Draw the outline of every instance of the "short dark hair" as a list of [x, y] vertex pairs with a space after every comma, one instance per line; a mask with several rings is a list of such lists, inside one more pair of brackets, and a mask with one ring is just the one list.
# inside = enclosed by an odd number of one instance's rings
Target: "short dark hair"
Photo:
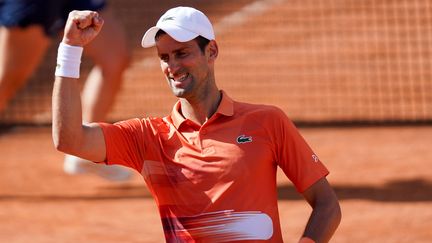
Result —
[[[197, 43], [202, 53], [204, 53], [206, 47], [210, 41], [206, 38], [199, 35], [194, 39]], [[161, 35], [167, 34], [166, 32], [161, 29], [159, 29], [155, 36], [155, 40], [157, 40], [159, 39]]]

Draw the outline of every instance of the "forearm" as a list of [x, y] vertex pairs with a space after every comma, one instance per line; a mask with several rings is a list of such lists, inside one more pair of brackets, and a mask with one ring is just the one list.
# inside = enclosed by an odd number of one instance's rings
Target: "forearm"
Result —
[[328, 242], [336, 230], [341, 220], [341, 211], [339, 205], [337, 201], [321, 205], [316, 205], [313, 210], [306, 226], [303, 236], [311, 239], [318, 243], [324, 242]]
[[56, 148], [60, 151], [73, 154], [75, 149], [77, 148], [81, 141], [83, 128], [82, 123], [82, 114], [80, 94], [80, 90], [77, 79], [64, 77], [56, 77], [53, 90], [52, 105], [52, 128], [53, 140]]

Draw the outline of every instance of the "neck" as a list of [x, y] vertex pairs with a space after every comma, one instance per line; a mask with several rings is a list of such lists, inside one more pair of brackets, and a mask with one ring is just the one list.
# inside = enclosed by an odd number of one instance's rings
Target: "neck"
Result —
[[184, 117], [196, 123], [201, 125], [209, 119], [216, 111], [218, 107], [222, 97], [221, 92], [217, 89], [215, 89], [203, 95], [202, 99], [186, 99], [184, 98], [180, 99], [181, 105], [181, 111]]

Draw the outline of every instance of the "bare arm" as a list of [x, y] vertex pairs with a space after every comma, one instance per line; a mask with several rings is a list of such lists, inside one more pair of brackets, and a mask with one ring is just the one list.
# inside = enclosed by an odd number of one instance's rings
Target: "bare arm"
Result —
[[311, 239], [318, 243], [324, 242], [328, 242], [337, 228], [341, 220], [341, 209], [336, 195], [326, 179], [327, 178], [322, 178], [304, 192], [303, 195], [310, 205], [312, 206], [313, 210], [306, 226], [303, 236]]
[[[104, 137], [101, 128], [96, 124], [82, 124], [82, 116], [80, 92], [78, 83], [78, 79], [58, 76], [55, 80], [53, 91], [52, 104], [53, 116], [52, 127], [54, 146], [60, 151], [78, 156], [87, 159], [97, 161], [104, 161], [106, 153]], [[89, 43], [96, 37], [103, 25], [103, 21], [96, 12], [88, 11], [72, 11], [69, 15], [65, 28], [65, 32], [62, 42], [69, 45], [82, 47]]]

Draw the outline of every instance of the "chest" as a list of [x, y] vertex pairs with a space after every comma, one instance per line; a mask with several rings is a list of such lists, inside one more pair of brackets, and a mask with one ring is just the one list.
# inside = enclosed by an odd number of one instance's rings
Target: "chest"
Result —
[[179, 183], [187, 181], [200, 188], [200, 190], [208, 190], [221, 181], [227, 182], [232, 181], [246, 180], [265, 172], [274, 167], [274, 147], [265, 129], [259, 126], [255, 126], [251, 125], [247, 126], [232, 124], [232, 126], [213, 126], [204, 127], [198, 130], [185, 132], [175, 131], [160, 137], [159, 140], [159, 159], [161, 165], [169, 176], [171, 182]]

